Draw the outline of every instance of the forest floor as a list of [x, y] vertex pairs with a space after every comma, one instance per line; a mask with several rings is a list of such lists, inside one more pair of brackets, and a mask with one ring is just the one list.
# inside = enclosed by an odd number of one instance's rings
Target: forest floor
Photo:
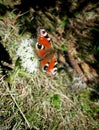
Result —
[[[46, 2], [43, 0], [40, 1], [36, 0], [15, 0], [2, 0], [0, 3], [0, 130], [64, 130], [99, 130], [99, 2], [96, 0], [80, 0], [78, 3], [78, 0], [67, 0], [67, 2], [64, 0], [46, 0]], [[26, 63], [24, 59], [21, 62], [17, 52], [18, 48], [22, 46], [22, 41], [27, 44], [27, 42], [32, 40], [32, 47], [33, 51], [37, 38], [37, 27], [42, 27], [46, 29], [53, 42], [53, 45], [58, 54], [59, 61], [58, 70], [56, 76], [50, 76], [38, 69], [38, 71], [34, 67], [35, 73], [30, 73], [23, 67], [27, 67], [25, 63], [23, 66], [21, 65], [23, 61]], [[35, 54], [34, 59], [39, 61]], [[25, 47], [23, 51], [24, 53]], [[32, 68], [33, 66], [29, 67]]]

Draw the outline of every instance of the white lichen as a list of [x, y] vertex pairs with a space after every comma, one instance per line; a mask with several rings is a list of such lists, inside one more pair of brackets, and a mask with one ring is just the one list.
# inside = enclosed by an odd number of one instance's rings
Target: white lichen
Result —
[[83, 80], [81, 76], [75, 76], [77, 77], [73, 77], [73, 80], [71, 86], [72, 90], [76, 91], [79, 90], [85, 89], [87, 86], [87, 85], [84, 80]]
[[32, 39], [23, 39], [20, 44], [18, 48], [16, 53], [18, 57], [19, 57], [21, 61], [21, 65], [24, 69], [26, 71], [30, 73], [32, 73], [37, 72], [38, 68], [38, 60], [35, 54], [33, 46], [34, 42], [34, 40]]

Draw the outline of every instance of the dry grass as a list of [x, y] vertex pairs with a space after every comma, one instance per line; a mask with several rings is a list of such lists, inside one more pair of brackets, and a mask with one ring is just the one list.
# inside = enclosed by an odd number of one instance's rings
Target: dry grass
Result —
[[[5, 17], [0, 17], [0, 31], [1, 43], [5, 48], [9, 55], [12, 61], [12, 63], [6, 61], [4, 57], [2, 64], [7, 69], [0, 68], [0, 130], [10, 130], [8, 129], [17, 130], [28, 130], [26, 129], [44, 130], [94, 130], [92, 129], [98, 130], [99, 126], [98, 120], [99, 114], [99, 100], [94, 101], [94, 102], [90, 100], [90, 96], [92, 89], [89, 89], [88, 85], [86, 89], [78, 91], [80, 90], [77, 88], [83, 84], [80, 84], [81, 79], [79, 78], [74, 82], [64, 70], [59, 73], [54, 77], [47, 76], [44, 72], [38, 71], [37, 73], [29, 74], [22, 69], [19, 65], [17, 60], [16, 51], [19, 45], [21, 40], [25, 37], [31, 37], [31, 34], [27, 33], [23, 35], [18, 33], [22, 25], [17, 19], [19, 14], [15, 15], [14, 11], [7, 13]], [[47, 17], [44, 21], [48, 20], [49, 26], [54, 31], [53, 23], [49, 22], [50, 21]], [[57, 25], [62, 31], [64, 24], [61, 20], [61, 26]], [[41, 19], [47, 16], [51, 17], [48, 13], [42, 15]], [[38, 16], [38, 23], [36, 23], [41, 25], [40, 20]], [[1, 73], [5, 70], [5, 74]], [[75, 74], [71, 76], [73, 76], [76, 78]], [[76, 39], [73, 35], [74, 39]], [[42, 12], [37, 12], [40, 13]], [[67, 41], [68, 43], [68, 38]]]
[[66, 80], [62, 77], [58, 76], [54, 78], [48, 77], [40, 72], [41, 73], [34, 74], [28, 77], [28, 78], [24, 77], [16, 76], [13, 84], [7, 82], [2, 79], [1, 80], [1, 91], [0, 89], [1, 95], [1, 112], [0, 110], [1, 118], [1, 129], [11, 129], [9, 128], [18, 129], [25, 129], [29, 128], [42, 129], [60, 129], [77, 129], [81, 130], [86, 129], [93, 129], [97, 127], [98, 123], [93, 120], [91, 116], [82, 110], [82, 106], [83, 108], [87, 104], [83, 102], [79, 102], [79, 98], [75, 95], [73, 93], [73, 98], [70, 93], [67, 94], [67, 92], [70, 92], [68, 89]]

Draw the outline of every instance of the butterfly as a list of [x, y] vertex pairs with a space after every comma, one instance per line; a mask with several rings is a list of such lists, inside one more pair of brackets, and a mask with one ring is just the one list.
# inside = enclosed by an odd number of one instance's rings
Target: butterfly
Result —
[[38, 30], [38, 34], [39, 34], [37, 38], [37, 42], [35, 46], [35, 51], [39, 58], [40, 62], [40, 67], [42, 68], [43, 72], [45, 72], [50, 75], [55, 75], [57, 71], [57, 61], [56, 54], [56, 50], [53, 48], [51, 39], [48, 35], [48, 34], [45, 29], [41, 28]]

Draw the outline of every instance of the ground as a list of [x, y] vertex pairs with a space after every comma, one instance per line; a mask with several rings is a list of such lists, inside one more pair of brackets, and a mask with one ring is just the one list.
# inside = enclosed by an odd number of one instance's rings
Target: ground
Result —
[[[35, 0], [31, 0], [27, 2], [27, 0], [16, 0], [18, 1], [10, 0], [2, 0], [0, 3], [0, 100], [0, 130], [26, 130], [30, 129], [35, 130], [98, 130], [99, 128], [99, 62], [99, 14], [99, 2], [91, 0], [90, 1], [84, 0], [79, 1], [77, 0], [72, 1], [70, 0], [57, 0], [55, 1], [51, 0], [41, 1]], [[57, 68], [58, 68], [56, 76], [50, 76], [43, 72], [39, 69], [33, 73], [31, 73], [25, 69], [22, 65], [23, 60], [17, 55], [17, 51], [22, 42], [26, 43], [27, 39], [33, 40], [32, 47], [33, 51], [37, 38], [37, 27], [42, 27], [46, 29], [52, 39], [53, 45], [57, 53], [59, 63]], [[34, 58], [38, 59], [37, 56], [33, 53]], [[25, 47], [23, 51], [24, 53]]]

